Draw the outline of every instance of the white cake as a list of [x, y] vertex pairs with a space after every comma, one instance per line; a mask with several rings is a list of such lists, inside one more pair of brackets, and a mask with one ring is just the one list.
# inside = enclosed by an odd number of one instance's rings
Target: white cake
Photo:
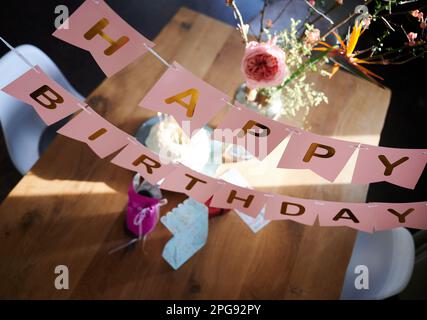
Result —
[[170, 116], [162, 116], [162, 119], [152, 127], [145, 143], [149, 149], [158, 154], [163, 158], [175, 161], [178, 161], [190, 168], [197, 171], [201, 171], [210, 158], [211, 148], [210, 135], [208, 131], [204, 129], [202, 129], [195, 133], [191, 139], [185, 134], [177, 122]]

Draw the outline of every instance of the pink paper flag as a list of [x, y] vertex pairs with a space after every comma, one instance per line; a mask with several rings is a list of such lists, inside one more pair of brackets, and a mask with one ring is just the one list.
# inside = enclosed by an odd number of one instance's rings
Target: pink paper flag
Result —
[[427, 230], [427, 202], [416, 202], [414, 203], [370, 203], [369, 205], [373, 206], [376, 212], [377, 219], [375, 225], [375, 230], [383, 230], [401, 227], [406, 227], [410, 228], [423, 229]]
[[263, 207], [267, 200], [266, 195], [262, 192], [247, 188], [243, 188], [223, 181], [218, 181], [219, 185], [219, 189], [214, 193], [212, 200], [210, 204], [211, 207], [229, 209], [235, 209], [245, 213], [253, 217], [257, 216]]
[[229, 99], [225, 94], [206, 83], [178, 64], [174, 62], [171, 68], [168, 69], [145, 97], [140, 101], [139, 106], [156, 111], [172, 115], [181, 126], [186, 134], [191, 135], [195, 130], [199, 129], [209, 122], [209, 121], [220, 109], [224, 107], [225, 101]]
[[39, 66], [35, 66], [35, 70], [31, 69], [2, 89], [6, 93], [28, 104], [32, 105], [35, 110], [44, 122], [48, 125], [55, 123], [63, 119], [81, 109], [79, 105], [80, 101], [43, 72]]
[[94, 111], [92, 108], [88, 107], [86, 110], [79, 113], [64, 126], [57, 131], [60, 134], [85, 143], [101, 158], [104, 158], [128, 144], [131, 136], [114, 126]]
[[[122, 69], [140, 56], [147, 52], [146, 45], [153, 48], [154, 44], [144, 37], [129, 25], [122, 19], [102, 0], [95, 1], [91, 0], [86, 0], [53, 34], [53, 36], [90, 52], [105, 74], [109, 77]], [[68, 29], [64, 26], [68, 23]]]
[[309, 169], [326, 179], [333, 182], [342, 170], [355, 150], [355, 143], [321, 136], [306, 132], [297, 132], [292, 135], [281, 159], [278, 164], [278, 168], [301, 169]]
[[414, 189], [424, 169], [427, 162], [427, 149], [401, 149], [381, 147], [361, 146], [353, 175], [352, 183], [361, 184], [374, 182], [385, 181], [410, 189]]
[[209, 177], [205, 175], [199, 173], [184, 166], [180, 164], [177, 164], [176, 169], [170, 174], [166, 178], [160, 187], [163, 189], [187, 194], [190, 197], [204, 204], [214, 193], [220, 186], [217, 182], [217, 180]]
[[213, 137], [216, 140], [239, 145], [243, 147], [252, 154], [261, 160], [273, 151], [290, 133], [291, 128], [279, 122], [267, 118], [254, 111], [251, 110], [238, 103], [235, 103], [236, 107], [230, 109], [218, 127], [214, 130]]
[[124, 168], [137, 172], [146, 180], [152, 184], [155, 184], [175, 170], [176, 166], [171, 163], [165, 163], [161, 161], [160, 157], [141, 144], [136, 142], [128, 144], [124, 149], [111, 160], [112, 163]]
[[315, 201], [316, 209], [319, 219], [320, 226], [347, 226], [357, 230], [360, 230], [366, 232], [373, 232], [377, 217], [375, 208], [365, 203], [346, 203], [322, 201]]
[[316, 220], [317, 214], [316, 210], [315, 201], [311, 200], [295, 198], [282, 195], [274, 194], [270, 194], [267, 202], [266, 209], [265, 219], [270, 220], [290, 220], [307, 225], [312, 226]]

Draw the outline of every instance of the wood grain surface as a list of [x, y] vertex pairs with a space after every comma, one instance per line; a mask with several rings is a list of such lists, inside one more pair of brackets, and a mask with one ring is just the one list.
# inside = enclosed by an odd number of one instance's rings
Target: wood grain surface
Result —
[[[118, 299], [335, 299], [339, 297], [355, 238], [356, 231], [346, 228], [307, 227], [290, 221], [273, 221], [255, 236], [234, 212], [209, 220], [209, 236], [206, 246], [175, 272], [161, 257], [162, 249], [172, 235], [160, 224], [143, 246], [109, 255], [108, 251], [128, 240], [124, 227], [127, 190], [133, 173], [109, 163], [112, 157], [100, 160], [86, 145], [59, 135], [44, 155], [12, 191], [0, 207], [0, 298]], [[217, 88], [231, 95], [243, 80], [239, 70], [243, 47], [238, 32], [231, 27], [183, 7], [155, 40], [157, 51], [170, 62], [175, 60]], [[331, 80], [312, 78], [329, 98], [330, 103], [322, 105], [310, 113], [309, 121], [312, 132], [372, 144], [378, 143], [391, 93], [341, 71]], [[136, 106], [165, 70], [165, 66], [148, 53], [110, 79], [106, 79], [88, 98], [89, 104], [108, 120], [127, 132], [132, 133], [153, 113]], [[257, 189], [306, 198], [344, 201], [365, 202], [367, 186], [349, 185], [354, 156], [335, 183], [330, 183], [307, 171], [276, 169], [274, 165], [286, 142], [262, 163], [254, 161], [224, 166], [237, 168]], [[54, 270], [57, 265], [67, 265], [70, 272], [70, 290], [57, 290], [54, 286]], [[162, 210], [163, 214], [183, 200], [184, 196], [174, 193], [166, 193], [170, 204]], [[212, 125], [218, 124], [219, 116], [212, 121]]]

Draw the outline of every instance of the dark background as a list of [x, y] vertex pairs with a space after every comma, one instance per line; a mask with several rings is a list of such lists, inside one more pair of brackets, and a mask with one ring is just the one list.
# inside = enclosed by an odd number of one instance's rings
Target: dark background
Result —
[[[55, 9], [57, 5], [64, 4], [69, 7], [70, 15], [83, 1], [79, 0], [63, 1], [50, 0], [36, 1], [23, 0], [19, 1], [3, 1], [0, 16], [0, 35], [14, 46], [27, 43], [37, 46], [50, 56], [77, 90], [83, 95], [87, 95], [106, 77], [88, 53], [51, 36], [54, 29]], [[374, 71], [383, 76], [385, 85], [392, 89], [392, 97], [384, 127], [382, 132], [380, 145], [390, 147], [413, 148], [427, 148], [427, 112], [426, 59], [419, 59], [404, 65], [394, 66], [382, 66]], [[230, 24], [235, 24], [231, 10], [224, 5], [225, 0], [158, 0], [154, 1], [136, 0], [106, 0], [108, 4], [125, 20], [148, 38], [152, 40], [182, 5]], [[403, 202], [427, 201], [427, 174], [426, 169], [415, 190], [410, 190], [386, 183], [371, 183], [367, 201]], [[4, 198], [20, 178], [19, 174], [14, 168], [8, 157], [3, 138], [0, 136], [0, 201]], [[257, 16], [262, 6], [262, 1], [258, 0], [245, 1], [239, 0], [238, 4], [246, 21]], [[3, 45], [0, 49], [0, 55], [5, 54], [7, 50]]]

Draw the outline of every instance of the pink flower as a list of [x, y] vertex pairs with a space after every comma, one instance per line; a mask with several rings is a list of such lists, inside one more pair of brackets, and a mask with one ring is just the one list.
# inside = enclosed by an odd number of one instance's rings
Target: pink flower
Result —
[[409, 32], [407, 36], [409, 41], [413, 41], [417, 38], [418, 34], [413, 32]]
[[362, 22], [363, 28], [367, 29], [371, 23], [371, 21], [372, 17], [370, 16], [368, 17], [367, 17], [363, 19], [362, 18]]
[[412, 16], [419, 19], [417, 20], [420, 22], [422, 22], [424, 16], [422, 11], [421, 13], [419, 10], [413, 10], [411, 13]]
[[310, 5], [315, 6], [315, 0], [309, 0]]
[[265, 43], [260, 43], [253, 41], [247, 44], [241, 65], [241, 70], [245, 77], [246, 83], [249, 88], [252, 89], [268, 87], [272, 87], [280, 85], [289, 74], [289, 71], [285, 62], [285, 54], [283, 50], [275, 44], [276, 40], [275, 38]]
[[417, 38], [418, 34], [413, 32], [411, 32], [407, 34], [407, 37], [409, 41], [409, 45], [412, 46], [416, 45], [415, 39]]
[[306, 32], [306, 42], [312, 45], [316, 44], [320, 39], [320, 30], [318, 29], [307, 30]]
[[413, 17], [418, 18], [418, 16], [420, 12], [419, 10], [413, 10], [411, 13], [411, 14]]

